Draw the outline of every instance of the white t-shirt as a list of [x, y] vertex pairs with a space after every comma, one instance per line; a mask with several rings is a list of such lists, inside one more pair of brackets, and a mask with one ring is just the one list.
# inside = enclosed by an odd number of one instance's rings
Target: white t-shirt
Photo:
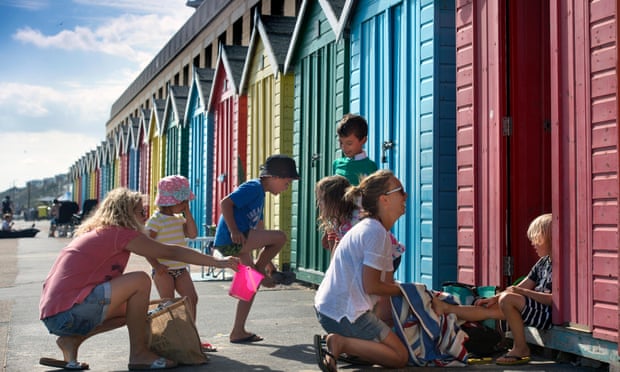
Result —
[[392, 250], [392, 244], [389, 233], [378, 220], [371, 218], [365, 218], [354, 226], [342, 239], [339, 243], [323, 280], [319, 287], [315, 296], [315, 308], [322, 314], [335, 320], [340, 321], [344, 316], [352, 323], [362, 314], [373, 309], [379, 296], [371, 296], [364, 291], [362, 278], [364, 265], [382, 272], [381, 279], [385, 280], [387, 272], [393, 271]]

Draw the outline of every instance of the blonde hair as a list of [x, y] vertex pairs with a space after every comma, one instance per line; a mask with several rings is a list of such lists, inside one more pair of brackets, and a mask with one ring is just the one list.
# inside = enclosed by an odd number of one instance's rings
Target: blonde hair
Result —
[[144, 197], [141, 193], [133, 191], [123, 187], [119, 187], [110, 191], [102, 202], [91, 215], [87, 220], [82, 223], [76, 231], [76, 236], [93, 230], [108, 227], [117, 226], [140, 231], [144, 230], [142, 222], [137, 219], [134, 210], [138, 207], [143, 207]]
[[346, 193], [345, 197], [347, 200], [355, 202], [361, 196], [362, 217], [368, 217], [379, 218], [379, 198], [388, 191], [390, 179], [395, 178], [394, 174], [389, 170], [381, 169], [363, 178], [358, 186], [351, 186]]
[[552, 216], [551, 212], [546, 214], [543, 214], [535, 218], [530, 224], [528, 228], [527, 233], [528, 238], [532, 244], [541, 244], [545, 242], [551, 244], [552, 232]]
[[358, 207], [353, 201], [344, 198], [346, 191], [351, 185], [347, 178], [339, 175], [323, 177], [315, 186], [315, 191], [317, 207], [319, 212], [317, 218], [320, 231], [326, 231], [338, 228], [343, 221], [351, 220], [353, 213]]

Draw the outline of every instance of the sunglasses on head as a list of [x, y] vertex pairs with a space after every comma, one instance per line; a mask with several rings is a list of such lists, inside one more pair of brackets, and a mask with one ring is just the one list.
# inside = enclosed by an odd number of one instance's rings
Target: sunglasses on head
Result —
[[395, 188], [384, 193], [384, 195], [388, 195], [392, 194], [396, 192], [400, 192], [402, 196], [403, 194], [404, 196], [405, 192], [403, 188], [403, 186], [398, 186], [400, 187]]

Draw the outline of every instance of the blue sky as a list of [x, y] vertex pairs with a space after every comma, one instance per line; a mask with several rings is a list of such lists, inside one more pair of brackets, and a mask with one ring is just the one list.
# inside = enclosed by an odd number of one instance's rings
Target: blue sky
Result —
[[109, 119], [111, 105], [116, 100], [170, 38], [195, 11], [181, 0], [0, 0], [0, 192], [16, 185], [23, 188], [28, 180], [44, 178], [67, 172], [70, 166], [83, 155], [97, 146], [105, 137], [105, 123]]

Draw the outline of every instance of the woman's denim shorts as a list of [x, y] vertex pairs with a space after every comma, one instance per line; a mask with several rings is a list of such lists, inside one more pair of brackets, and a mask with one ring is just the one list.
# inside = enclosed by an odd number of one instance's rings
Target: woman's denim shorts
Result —
[[377, 317], [375, 313], [368, 311], [360, 316], [352, 323], [344, 316], [341, 321], [337, 321], [324, 315], [317, 311], [316, 313], [319, 322], [326, 332], [338, 334], [343, 336], [368, 340], [373, 340], [379, 342], [383, 341], [389, 334], [391, 332], [390, 327]]
[[60, 336], [64, 336], [87, 335], [97, 326], [101, 324], [105, 318], [111, 299], [111, 287], [109, 282], [104, 282], [94, 288], [81, 304], [76, 304], [70, 309], [52, 316], [42, 319], [50, 333]]

